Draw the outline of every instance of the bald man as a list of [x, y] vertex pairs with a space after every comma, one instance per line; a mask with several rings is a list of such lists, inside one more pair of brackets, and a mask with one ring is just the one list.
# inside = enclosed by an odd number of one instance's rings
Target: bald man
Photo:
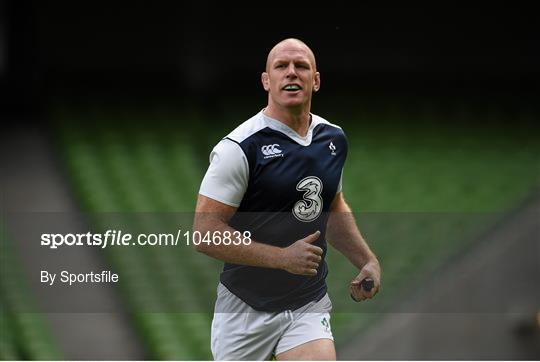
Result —
[[[212, 329], [212, 352], [215, 360], [266, 360], [274, 357], [278, 360], [336, 360], [336, 355], [330, 321], [331, 302], [327, 292], [326, 278], [328, 269], [326, 262], [327, 241], [346, 256], [360, 271], [350, 283], [350, 295], [357, 301], [373, 297], [380, 288], [380, 267], [376, 257], [362, 237], [343, 195], [341, 184], [342, 172], [347, 153], [347, 140], [342, 128], [310, 112], [313, 93], [319, 90], [321, 82], [314, 54], [304, 42], [290, 38], [277, 43], [269, 52], [265, 70], [261, 76], [262, 85], [268, 94], [267, 106], [232, 131], [215, 146], [210, 155], [210, 164], [199, 189], [194, 226], [201, 234], [226, 236], [232, 240], [225, 245], [221, 239], [199, 244], [197, 250], [225, 262], [218, 286]], [[373, 288], [367, 289], [359, 287], [364, 280], [369, 280]]]

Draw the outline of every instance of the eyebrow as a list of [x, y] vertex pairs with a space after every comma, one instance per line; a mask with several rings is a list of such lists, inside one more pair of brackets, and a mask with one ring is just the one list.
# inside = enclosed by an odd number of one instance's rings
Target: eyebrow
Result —
[[285, 62], [289, 63], [288, 62], [292, 61], [293, 63], [297, 63], [306, 64], [310, 66], [312, 65], [309, 59], [291, 59], [279, 58], [275, 58], [272, 63], [272, 64], [276, 64]]

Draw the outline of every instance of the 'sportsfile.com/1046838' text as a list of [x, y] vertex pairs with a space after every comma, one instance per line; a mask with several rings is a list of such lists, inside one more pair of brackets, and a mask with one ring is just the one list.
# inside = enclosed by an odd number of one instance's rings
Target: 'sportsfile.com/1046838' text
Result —
[[104, 248], [112, 246], [173, 246], [184, 245], [188, 246], [193, 245], [207, 244], [232, 246], [246, 245], [250, 245], [252, 241], [251, 236], [251, 232], [247, 231], [222, 231], [208, 231], [204, 232], [196, 231], [185, 231], [178, 229], [176, 233], [141, 233], [135, 235], [118, 230], [108, 230], [104, 233], [94, 233], [90, 232], [84, 233], [45, 233], [41, 234], [41, 245], [52, 249], [56, 249], [63, 246], [90, 246]]

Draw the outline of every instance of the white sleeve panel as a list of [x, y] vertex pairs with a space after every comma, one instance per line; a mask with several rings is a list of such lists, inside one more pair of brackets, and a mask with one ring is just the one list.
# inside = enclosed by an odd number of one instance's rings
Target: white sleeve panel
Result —
[[224, 139], [216, 145], [210, 154], [210, 164], [204, 177], [198, 194], [200, 194], [233, 207], [238, 207], [240, 204], [248, 185], [249, 173], [248, 161], [243, 151], [238, 144], [228, 139]]
[[341, 192], [342, 190], [342, 184], [343, 174], [343, 170], [342, 170], [339, 182], [337, 189], [336, 194]]

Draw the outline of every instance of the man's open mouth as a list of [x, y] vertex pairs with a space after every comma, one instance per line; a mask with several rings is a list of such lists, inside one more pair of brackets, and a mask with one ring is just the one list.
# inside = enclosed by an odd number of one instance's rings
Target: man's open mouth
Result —
[[289, 92], [297, 91], [302, 89], [299, 85], [295, 84], [289, 84], [282, 88], [282, 89], [286, 91], [291, 91]]

